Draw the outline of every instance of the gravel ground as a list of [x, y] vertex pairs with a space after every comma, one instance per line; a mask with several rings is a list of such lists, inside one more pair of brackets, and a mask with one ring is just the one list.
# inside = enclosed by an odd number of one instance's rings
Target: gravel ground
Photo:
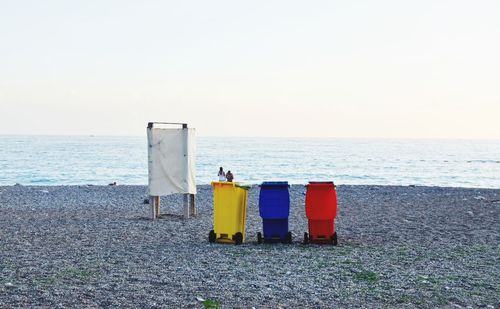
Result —
[[304, 212], [304, 186], [292, 186], [290, 228], [294, 236], [293, 244], [256, 244], [256, 233], [262, 229], [258, 212], [258, 186], [250, 190], [247, 224], [247, 242], [240, 246], [208, 243], [207, 237], [212, 225], [212, 191], [210, 186], [200, 186], [197, 197], [198, 217], [183, 221], [181, 196], [162, 197], [162, 218], [155, 221], [148, 220], [150, 206], [142, 204], [147, 192], [145, 186], [68, 186], [34, 187], [16, 186], [0, 187], [0, 307], [44, 307], [48, 308], [83, 307], [200, 308], [216, 301], [224, 308], [244, 308], [423, 307], [471, 307], [500, 308], [500, 219], [500, 190], [427, 187], [369, 186], [353, 186], [339, 185], [339, 215], [336, 223], [340, 246], [300, 244], [308, 225]]

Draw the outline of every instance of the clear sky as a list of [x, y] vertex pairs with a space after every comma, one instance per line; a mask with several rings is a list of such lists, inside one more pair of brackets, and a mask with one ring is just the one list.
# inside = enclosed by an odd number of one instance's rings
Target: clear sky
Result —
[[423, 138], [500, 138], [500, 0], [338, 1], [294, 1], [290, 0], [234, 1], [124, 1], [46, 1], [0, 0], [0, 134], [57, 134], [142, 135], [148, 121], [186, 122], [197, 128], [198, 135]]

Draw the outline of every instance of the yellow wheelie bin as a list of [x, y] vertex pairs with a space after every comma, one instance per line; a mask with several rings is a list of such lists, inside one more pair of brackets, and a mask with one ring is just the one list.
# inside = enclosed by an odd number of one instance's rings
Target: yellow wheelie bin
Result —
[[209, 236], [209, 242], [232, 243], [239, 245], [244, 242], [245, 238], [246, 213], [247, 207], [248, 191], [249, 187], [241, 185], [237, 183], [229, 182], [212, 182], [211, 184], [214, 191], [214, 215], [213, 230], [210, 231]]

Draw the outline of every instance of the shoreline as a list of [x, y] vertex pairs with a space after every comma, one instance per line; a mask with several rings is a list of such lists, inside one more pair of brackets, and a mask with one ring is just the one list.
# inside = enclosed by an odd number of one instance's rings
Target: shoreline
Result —
[[[476, 187], [454, 186], [425, 185], [420, 185], [412, 184], [408, 185], [386, 184], [339, 184], [335, 183], [335, 187], [377, 187], [400, 188], [423, 188], [446, 189], [454, 189], [477, 190], [500, 190], [500, 187], [496, 188], [490, 187]], [[14, 184], [0, 184], [0, 188], [18, 187], [33, 188], [39, 188], [44, 187], [48, 188], [67, 187], [145, 187], [147, 190], [148, 184], [119, 184], [121, 183], [113, 184], [49, 184], [26, 184], [16, 183]], [[253, 188], [258, 186], [262, 183], [249, 183], [236, 181], [236, 183], [249, 186]], [[299, 187], [304, 187], [308, 184], [289, 183], [290, 186]], [[209, 187], [212, 185], [210, 184], [196, 184], [197, 188], [202, 187]], [[271, 180], [274, 181], [282, 181], [280, 180]]]
[[290, 185], [291, 207], [289, 226], [293, 234], [293, 244], [257, 244], [256, 233], [262, 230], [262, 222], [258, 210], [259, 187], [254, 184], [249, 192], [246, 231], [247, 242], [240, 246], [207, 243], [208, 233], [212, 226], [213, 210], [211, 185], [198, 185], [197, 218], [182, 220], [182, 196], [162, 196], [162, 219], [149, 220], [150, 206], [142, 203], [147, 196], [147, 186], [119, 185], [115, 186], [84, 185], [64, 186], [0, 186], [0, 304], [12, 307], [129, 307], [166, 308], [179, 307], [202, 308], [201, 298], [217, 301], [224, 307], [289, 308], [374, 307], [433, 307], [500, 306], [497, 296], [500, 292], [498, 269], [500, 233], [496, 228], [500, 221], [500, 189], [412, 186], [337, 185], [339, 204], [336, 226], [340, 246], [302, 245], [302, 236], [308, 226], [304, 210], [304, 186]]

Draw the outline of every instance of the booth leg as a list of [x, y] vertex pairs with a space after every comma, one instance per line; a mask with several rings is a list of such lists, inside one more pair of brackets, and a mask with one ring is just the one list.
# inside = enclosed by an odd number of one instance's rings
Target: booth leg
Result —
[[155, 198], [154, 196], [150, 196], [149, 198], [149, 202], [151, 209], [151, 218], [152, 220], [156, 219], [156, 213]]
[[196, 209], [195, 200], [195, 196], [194, 194], [190, 194], [190, 213], [191, 215], [196, 216]]
[[190, 217], [189, 203], [188, 202], [189, 198], [189, 194], [184, 194], [184, 218], [187, 219]]
[[160, 197], [158, 196], [150, 196], [151, 214], [151, 218], [154, 220], [159, 217], [160, 213]]
[[156, 210], [156, 218], [159, 218], [161, 214], [160, 205], [160, 196], [156, 196], [155, 199], [156, 197], [156, 204], [155, 202]]

